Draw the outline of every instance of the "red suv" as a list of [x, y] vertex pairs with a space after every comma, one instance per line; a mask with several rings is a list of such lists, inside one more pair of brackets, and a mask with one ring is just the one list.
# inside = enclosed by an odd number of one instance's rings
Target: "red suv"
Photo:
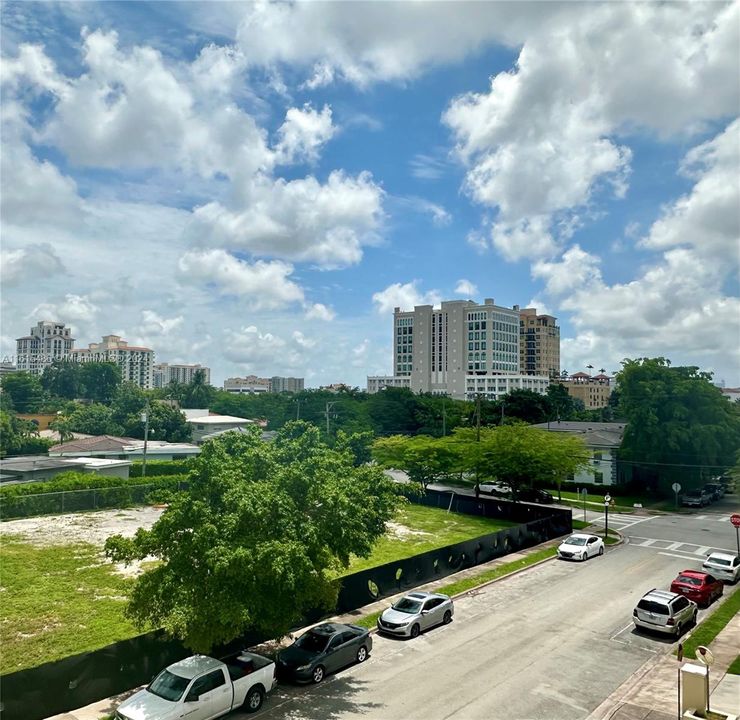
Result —
[[671, 583], [670, 590], [675, 593], [680, 594], [695, 602], [699, 605], [708, 606], [716, 599], [723, 595], [723, 583], [707, 573], [699, 571], [689, 570], [685, 570], [680, 572], [677, 578]]

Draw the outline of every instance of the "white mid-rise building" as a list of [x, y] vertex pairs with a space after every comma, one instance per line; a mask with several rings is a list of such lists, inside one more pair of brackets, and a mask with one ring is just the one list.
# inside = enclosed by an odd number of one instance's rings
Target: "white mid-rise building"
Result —
[[416, 306], [413, 311], [403, 312], [397, 307], [394, 312], [394, 378], [408, 378], [411, 391], [445, 394], [458, 399], [474, 399], [478, 394], [493, 400], [517, 388], [525, 388], [544, 393], [549, 383], [548, 377], [524, 376], [520, 371], [520, 308], [507, 308], [496, 305], [493, 299], [486, 299], [482, 305], [469, 300], [444, 301], [438, 309], [430, 305]]
[[153, 385], [153, 369], [154, 351], [148, 347], [132, 346], [118, 336], [112, 335], [103, 336], [101, 343], [90, 343], [88, 348], [73, 350], [70, 355], [72, 359], [81, 362], [113, 362], [119, 366], [123, 382], [131, 382], [145, 389], [151, 389]]
[[410, 377], [406, 376], [367, 376], [367, 390], [368, 394], [374, 394], [388, 387], [393, 387], [410, 388]]
[[250, 375], [242, 378], [238, 377], [225, 379], [223, 387], [224, 391], [236, 394], [254, 394], [269, 393], [271, 385], [269, 378], [260, 378], [254, 375]]
[[204, 376], [204, 380], [205, 384], [210, 384], [210, 368], [196, 364], [178, 364], [161, 363], [153, 365], [153, 387], [160, 388], [166, 387], [174, 382], [182, 384], [187, 384], [191, 382], [196, 372], [201, 371]]
[[30, 335], [16, 339], [16, 366], [18, 371], [25, 371], [35, 375], [41, 375], [45, 369], [55, 361], [65, 359], [73, 349], [75, 340], [71, 335], [70, 329], [66, 327], [64, 323], [49, 321], [39, 321], [36, 326], [30, 329]]

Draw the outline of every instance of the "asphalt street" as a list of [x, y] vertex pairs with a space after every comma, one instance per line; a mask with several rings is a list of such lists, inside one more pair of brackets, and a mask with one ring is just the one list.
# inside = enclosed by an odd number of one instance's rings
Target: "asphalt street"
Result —
[[615, 516], [613, 528], [622, 525], [629, 542], [583, 564], [554, 560], [456, 600], [456, 615], [453, 624], [433, 630], [412, 641], [374, 636], [374, 648], [369, 661], [337, 673], [319, 686], [304, 687], [278, 686], [257, 717], [262, 719], [323, 720], [363, 717], [392, 720], [460, 718], [466, 720], [578, 720], [585, 717], [638, 668], [657, 653], [669, 652], [673, 640], [636, 633], [631, 624], [632, 609], [643, 593], [655, 587], [666, 587], [682, 568], [700, 568], [704, 548], [733, 549], [735, 537], [728, 518], [734, 504], [726, 502], [689, 515]]

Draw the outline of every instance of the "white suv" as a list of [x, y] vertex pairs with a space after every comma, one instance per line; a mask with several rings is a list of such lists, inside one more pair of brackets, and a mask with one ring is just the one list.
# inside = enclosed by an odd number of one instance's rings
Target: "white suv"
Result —
[[719, 579], [727, 582], [734, 583], [740, 579], [740, 556], [717, 552], [712, 552], [703, 563], [703, 569], [712, 574]]
[[653, 589], [644, 595], [633, 611], [633, 621], [636, 627], [674, 635], [679, 638], [686, 626], [695, 624], [698, 611], [697, 604], [681, 595], [672, 592]]

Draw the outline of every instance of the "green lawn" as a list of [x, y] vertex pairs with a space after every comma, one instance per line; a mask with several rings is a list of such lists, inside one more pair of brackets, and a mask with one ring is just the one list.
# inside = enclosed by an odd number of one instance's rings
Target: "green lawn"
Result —
[[390, 531], [376, 544], [372, 554], [367, 558], [353, 558], [350, 567], [344, 574], [348, 574], [377, 566], [477, 537], [516, 525], [516, 523], [495, 519], [470, 516], [410, 503], [404, 506], [395, 517]]
[[728, 674], [740, 675], [740, 654], [733, 662], [732, 662], [727, 671]]
[[102, 565], [98, 547], [87, 544], [41, 547], [3, 538], [1, 553], [2, 563], [2, 606], [0, 610], [0, 674], [33, 666], [81, 652], [88, 651], [137, 634], [135, 626], [123, 617], [122, 611], [131, 580], [113, 572], [111, 564]]
[[740, 587], [736, 587], [728, 598], [721, 604], [719, 608], [701, 622], [684, 643], [684, 657], [689, 658], [696, 658], [696, 648], [702, 645], [708, 646], [740, 610]]

